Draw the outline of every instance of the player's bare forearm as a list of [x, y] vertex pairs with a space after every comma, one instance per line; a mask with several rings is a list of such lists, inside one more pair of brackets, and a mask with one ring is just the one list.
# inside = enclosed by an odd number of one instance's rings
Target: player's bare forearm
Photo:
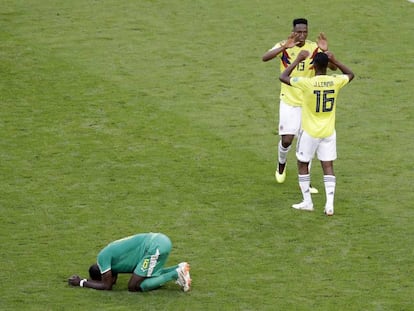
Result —
[[298, 35], [296, 33], [292, 32], [289, 36], [288, 38], [280, 47], [272, 49], [267, 52], [263, 55], [262, 60], [265, 62], [270, 60], [274, 58], [283, 51], [289, 48], [291, 48], [295, 46], [299, 43], [298, 39]]
[[331, 62], [328, 63], [328, 68], [334, 71], [338, 70], [337, 69], [337, 66]]
[[270, 50], [263, 55], [262, 60], [264, 62], [266, 62], [274, 58], [279, 54], [285, 49], [282, 45], [281, 47], [280, 47], [273, 49]]
[[349, 68], [345, 65], [338, 61], [335, 62], [336, 66], [340, 69], [342, 73], [348, 75], [349, 79], [349, 81], [352, 81], [354, 77], [354, 74], [350, 68]]
[[102, 281], [98, 281], [92, 280], [83, 279], [79, 276], [78, 275], [74, 275], [68, 279], [69, 286], [70, 285], [74, 286], [85, 287], [100, 290], [111, 290], [112, 288], [113, 283], [113, 279], [112, 275], [110, 271], [109, 271], [102, 276]]
[[87, 280], [83, 285], [83, 287], [92, 288], [92, 289], [101, 290], [112, 290], [112, 281], [111, 284], [106, 283], [102, 281]]
[[112, 288], [112, 284], [106, 283], [103, 281], [96, 281], [92, 280], [82, 279], [78, 276], [72, 276], [68, 281], [69, 285], [83, 287], [90, 288], [98, 290], [111, 290]]
[[298, 59], [294, 59], [296, 60], [288, 66], [281, 74], [279, 78], [280, 81], [286, 84], [291, 85], [290, 82], [290, 75], [294, 69], [299, 63]]
[[350, 68], [343, 64], [338, 60], [337, 60], [332, 52], [328, 51], [326, 52], [325, 52], [328, 56], [330, 64], [331, 63], [332, 63], [340, 69], [343, 74], [348, 75], [350, 82], [354, 78], [354, 74]]
[[343, 64], [339, 61], [334, 58], [331, 60], [330, 61], [332, 62], [340, 69], [343, 74], [348, 75], [349, 79], [349, 81], [352, 81], [354, 77], [354, 74], [351, 69], [347, 67], [347, 66]]
[[282, 72], [279, 78], [280, 81], [286, 84], [291, 85], [290, 82], [290, 75], [294, 69], [298, 64], [304, 60], [309, 56], [309, 52], [305, 50], [302, 50], [298, 55], [296, 59]]

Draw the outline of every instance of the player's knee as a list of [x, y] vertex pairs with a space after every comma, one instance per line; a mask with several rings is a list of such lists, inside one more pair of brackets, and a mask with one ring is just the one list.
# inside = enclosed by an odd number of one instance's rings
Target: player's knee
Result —
[[288, 148], [292, 143], [294, 136], [283, 136], [281, 140], [281, 143], [284, 148]]

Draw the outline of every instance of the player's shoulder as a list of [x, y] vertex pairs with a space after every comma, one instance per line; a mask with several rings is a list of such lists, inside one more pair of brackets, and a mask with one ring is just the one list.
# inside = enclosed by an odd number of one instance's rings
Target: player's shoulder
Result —
[[342, 80], [349, 80], [349, 76], [345, 74], [332, 74], [331, 77], [335, 78], [333, 79]]

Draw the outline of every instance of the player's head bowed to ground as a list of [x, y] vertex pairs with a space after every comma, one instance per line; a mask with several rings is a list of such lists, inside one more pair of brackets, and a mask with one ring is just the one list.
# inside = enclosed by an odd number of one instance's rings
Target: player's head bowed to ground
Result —
[[172, 244], [169, 238], [165, 235], [161, 233], [139, 233], [110, 243], [100, 251], [97, 257], [97, 263], [93, 264], [89, 269], [89, 279], [74, 275], [68, 279], [69, 285], [91, 288], [101, 290], [111, 290], [116, 283], [117, 279], [119, 273], [130, 273], [131, 275], [128, 284], [128, 290], [132, 292], [143, 291], [143, 292], [155, 289], [170, 281], [175, 281], [185, 293], [191, 289], [190, 265], [186, 262], [182, 262], [174, 266], [165, 268], [164, 265], [172, 249]]

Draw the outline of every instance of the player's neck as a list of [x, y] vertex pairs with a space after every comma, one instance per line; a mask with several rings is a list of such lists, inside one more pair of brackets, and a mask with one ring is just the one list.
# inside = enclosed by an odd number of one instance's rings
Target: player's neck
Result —
[[324, 70], [316, 70], [315, 73], [316, 76], [321, 75], [326, 75], [327, 73], [326, 69]]

